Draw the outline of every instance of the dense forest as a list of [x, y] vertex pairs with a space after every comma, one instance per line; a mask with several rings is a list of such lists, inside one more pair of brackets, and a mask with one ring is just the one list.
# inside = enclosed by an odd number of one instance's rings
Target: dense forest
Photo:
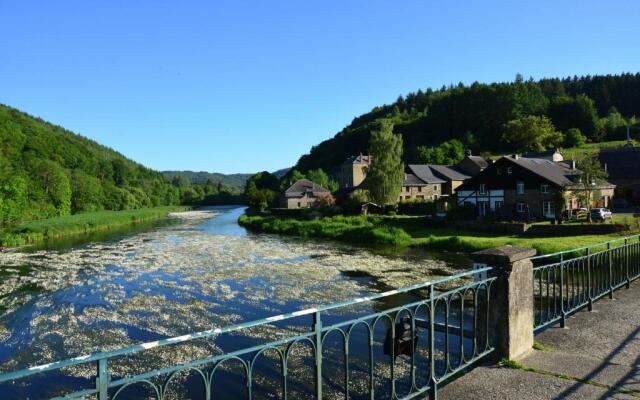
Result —
[[231, 194], [223, 187], [210, 181], [197, 186], [178, 178], [175, 182], [168, 182], [161, 173], [129, 160], [119, 153], [91, 140], [7, 106], [0, 105], [0, 227], [15, 224], [19, 222], [96, 210], [125, 210], [164, 205], [187, 204], [214, 204], [237, 201], [238, 197]]
[[439, 163], [456, 162], [464, 153], [464, 149], [470, 149], [476, 153], [518, 152], [564, 146], [569, 147], [584, 143], [625, 138], [626, 124], [636, 123], [634, 116], [640, 116], [640, 73], [628, 74], [592, 76], [558, 79], [524, 80], [519, 74], [513, 82], [485, 84], [478, 83], [423, 90], [400, 97], [392, 104], [376, 107], [371, 111], [358, 117], [333, 137], [313, 147], [310, 152], [300, 158], [295, 168], [303, 172], [319, 168], [330, 171], [351, 155], [367, 152], [371, 131], [378, 121], [385, 119], [394, 124], [394, 132], [402, 134], [404, 146], [404, 161], [408, 163], [430, 162]]

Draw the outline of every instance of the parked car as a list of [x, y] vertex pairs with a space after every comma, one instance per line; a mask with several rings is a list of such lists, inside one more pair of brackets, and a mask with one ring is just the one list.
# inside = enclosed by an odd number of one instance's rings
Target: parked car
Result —
[[601, 220], [612, 219], [612, 213], [609, 209], [603, 208], [594, 208], [592, 209], [591, 210], [591, 218], [594, 220]]

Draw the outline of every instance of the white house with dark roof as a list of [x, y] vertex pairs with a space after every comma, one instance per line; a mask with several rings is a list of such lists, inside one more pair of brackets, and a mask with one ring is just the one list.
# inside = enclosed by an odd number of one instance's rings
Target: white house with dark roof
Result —
[[[583, 189], [577, 183], [581, 172], [576, 169], [574, 162], [554, 162], [548, 159], [528, 158], [516, 156], [502, 158], [490, 165], [479, 174], [467, 181], [458, 188], [457, 195], [458, 204], [471, 204], [475, 206], [480, 216], [493, 212], [506, 218], [517, 219], [548, 219], [556, 217], [557, 191], [563, 192], [566, 199], [566, 208], [571, 209], [584, 205], [580, 204], [575, 193]], [[608, 207], [614, 194], [615, 185], [605, 183], [594, 186], [591, 201], [594, 206]]]

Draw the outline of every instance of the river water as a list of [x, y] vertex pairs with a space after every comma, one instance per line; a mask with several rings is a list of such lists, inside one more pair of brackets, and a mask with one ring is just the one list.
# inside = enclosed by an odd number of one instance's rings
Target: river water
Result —
[[[344, 300], [384, 290], [405, 286], [456, 272], [460, 267], [455, 261], [438, 259], [423, 253], [385, 254], [371, 250], [332, 243], [249, 233], [235, 222], [245, 209], [238, 207], [215, 207], [207, 209], [176, 214], [167, 222], [82, 243], [58, 243], [34, 248], [0, 252], [0, 373], [86, 354], [248, 321], [295, 310]], [[94, 369], [78, 368], [69, 371], [70, 378], [55, 377], [19, 386], [0, 385], [0, 398], [38, 398], [52, 394], [48, 388], [52, 382], [83, 385], [94, 377]], [[221, 350], [226, 343], [215, 339], [202, 346], [195, 346], [176, 354], [158, 353], [157, 358], [164, 361], [186, 361]], [[120, 366], [122, 375], [129, 373], [131, 366]]]

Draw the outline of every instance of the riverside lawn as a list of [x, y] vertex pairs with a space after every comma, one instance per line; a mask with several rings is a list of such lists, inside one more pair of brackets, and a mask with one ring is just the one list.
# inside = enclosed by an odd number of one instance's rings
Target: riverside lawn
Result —
[[323, 217], [306, 220], [287, 217], [241, 215], [238, 222], [252, 231], [328, 239], [363, 245], [382, 245], [402, 247], [415, 247], [441, 251], [462, 252], [471, 252], [508, 244], [534, 248], [541, 254], [553, 253], [598, 243], [630, 234], [630, 231], [606, 235], [589, 235], [534, 237], [470, 231], [445, 227], [431, 227], [426, 225], [424, 217], [386, 216], [341, 216]]
[[64, 238], [119, 228], [129, 225], [158, 220], [166, 217], [169, 213], [177, 211], [184, 211], [191, 208], [182, 206], [164, 206], [160, 207], [118, 211], [97, 211], [25, 222], [4, 230], [0, 230], [0, 247], [11, 247], [42, 242], [47, 240]]

